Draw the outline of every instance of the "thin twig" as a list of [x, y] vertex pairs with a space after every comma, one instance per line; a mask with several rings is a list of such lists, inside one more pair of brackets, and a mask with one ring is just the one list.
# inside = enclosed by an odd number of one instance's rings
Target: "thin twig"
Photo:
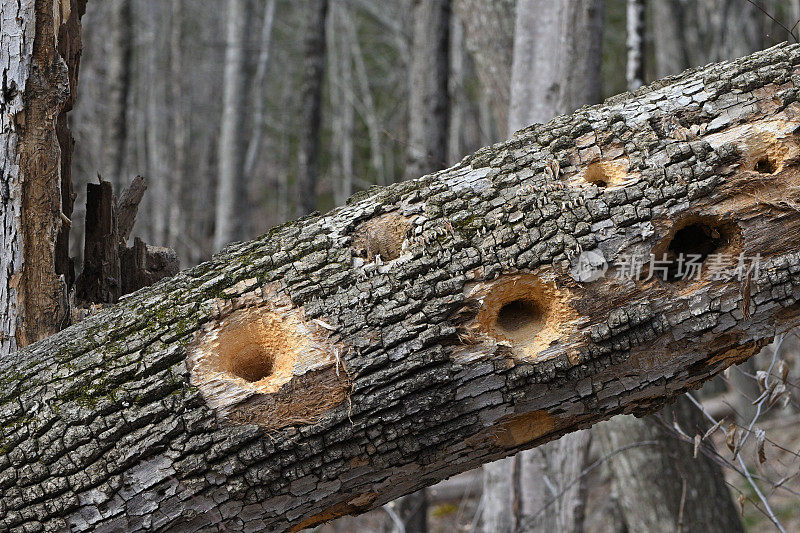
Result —
[[[764, 506], [765, 512], [769, 518], [781, 533], [786, 533], [784, 528], [775, 515], [771, 507], [753, 479], [740, 454], [738, 458], [742, 471], [748, 482], [755, 492]], [[700, 403], [689, 394], [685, 394], [701, 411], [704, 416], [709, 419], [712, 423], [716, 423], [716, 420], [704, 409]]]
[[763, 8], [752, 0], [745, 0], [760, 11], [787, 32], [794, 39], [797, 44], [798, 40], [790, 29], [788, 28]]

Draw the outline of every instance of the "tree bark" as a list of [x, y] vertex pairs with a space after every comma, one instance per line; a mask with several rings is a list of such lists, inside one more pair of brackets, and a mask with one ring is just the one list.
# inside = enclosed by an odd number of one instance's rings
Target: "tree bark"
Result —
[[217, 186], [217, 196], [214, 241], [214, 248], [218, 250], [230, 241], [243, 239], [246, 233], [245, 225], [248, 220], [248, 211], [249, 199], [247, 195], [244, 171], [244, 101], [246, 90], [245, 65], [245, 52], [247, 29], [247, 0], [227, 0], [226, 47], [223, 98], [219, 144], [219, 176]]
[[0, 195], [0, 253], [2, 257], [0, 272], [0, 358], [7, 358], [19, 348], [56, 332], [67, 324], [70, 316], [67, 292], [74, 279], [73, 267], [68, 255], [69, 230], [73, 199], [70, 169], [73, 141], [67, 126], [66, 113], [73, 107], [81, 46], [80, 19], [85, 9], [85, 0], [60, 1], [55, 11], [51, 2], [26, 0], [15, 3], [14, 9], [4, 9], [0, 21], [0, 68], [2, 72], [0, 150], [3, 180]]
[[[255, 241], [231, 245], [208, 262], [126, 297], [117, 304], [0, 362], [0, 496], [0, 527], [74, 531], [219, 530], [299, 530], [342, 515], [362, 512], [455, 474], [538, 445], [617, 414], [654, 412], [671, 398], [754, 354], [771, 336], [800, 324], [800, 213], [795, 208], [800, 177], [800, 45], [782, 45], [738, 61], [710, 66], [518, 132], [512, 140], [480, 150], [446, 171], [356, 195], [342, 208], [279, 226]], [[700, 280], [627, 278], [621, 269], [627, 257], [682, 253], [699, 246], [707, 253]], [[741, 277], [716, 276], [719, 257], [760, 256], [757, 267]], [[602, 276], [593, 268], [602, 257], [612, 267]]]
[[302, 116], [298, 156], [298, 172], [297, 187], [301, 214], [306, 214], [316, 210], [316, 200], [318, 175], [322, 98], [323, 85], [325, 70], [326, 46], [325, 30], [328, 7], [328, 0], [310, 0], [304, 47], [304, 75], [302, 89]]
[[[695, 458], [688, 453], [689, 445], [682, 443], [668, 425], [673, 422], [688, 432], [704, 432], [699, 414], [684, 396], [677, 401], [678, 408], [666, 407], [659, 413], [640, 420], [627, 416], [618, 416], [592, 429], [603, 455], [611, 457], [608, 466], [620, 507], [620, 516], [629, 531], [646, 531], [657, 532], [684, 531], [735, 532], [744, 531], [727, 486], [722, 469], [711, 456], [701, 455]], [[643, 72], [643, 44], [641, 40], [644, 32], [643, 5], [639, 0], [629, 0], [627, 12], [628, 20], [628, 90], [636, 90], [641, 84], [632, 73]], [[636, 445], [655, 441], [658, 445]], [[616, 451], [627, 448], [625, 452], [617, 456]], [[709, 509], [713, 509], [714, 517], [708, 516]]]
[[[450, 112], [449, 80], [450, 24], [450, 0], [413, 0], [413, 29], [411, 59], [409, 70], [408, 139], [406, 155], [406, 176], [418, 176], [447, 167]], [[398, 513], [408, 533], [426, 533], [428, 508], [425, 490], [404, 497], [398, 504]]]

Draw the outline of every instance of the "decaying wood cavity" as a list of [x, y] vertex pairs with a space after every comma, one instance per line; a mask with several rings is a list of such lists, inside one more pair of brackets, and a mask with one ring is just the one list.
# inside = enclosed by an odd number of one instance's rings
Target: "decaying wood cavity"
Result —
[[478, 303], [479, 310], [472, 324], [466, 327], [476, 328], [481, 332], [498, 341], [510, 344], [514, 356], [523, 359], [533, 359], [553, 342], [557, 342], [563, 333], [569, 331], [576, 314], [567, 304], [569, 293], [566, 289], [557, 289], [553, 281], [545, 281], [538, 276], [531, 274], [510, 274], [490, 282], [477, 284], [468, 290], [468, 297]]
[[191, 382], [201, 390], [206, 401], [221, 419], [236, 423], [254, 423], [271, 430], [291, 425], [313, 423], [321, 414], [345, 401], [349, 388], [349, 379], [341, 359], [341, 347], [330, 341], [330, 327], [322, 320], [309, 321], [304, 316], [303, 310], [292, 305], [288, 298], [279, 292], [275, 285], [268, 285], [225, 303], [219, 318], [202, 329], [189, 350], [188, 365], [191, 370]]
[[401, 254], [403, 244], [406, 240], [408, 232], [411, 227], [411, 222], [405, 217], [396, 213], [387, 213], [362, 222], [356, 228], [352, 237], [352, 247], [354, 256], [367, 261], [373, 261], [378, 257], [385, 262], [397, 259]]

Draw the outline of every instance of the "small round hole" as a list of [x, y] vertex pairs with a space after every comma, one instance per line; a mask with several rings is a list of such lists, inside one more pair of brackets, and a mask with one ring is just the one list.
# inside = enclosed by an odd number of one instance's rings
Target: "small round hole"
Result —
[[759, 173], [766, 174], [772, 174], [777, 170], [775, 162], [771, 158], [767, 157], [762, 157], [756, 162], [754, 166], [754, 170]]
[[590, 164], [586, 169], [585, 176], [586, 182], [601, 188], [607, 187], [608, 183], [608, 178], [606, 169], [602, 163], [598, 162]]
[[540, 311], [532, 301], [528, 300], [515, 300], [503, 306], [498, 313], [496, 326], [505, 333], [516, 333], [535, 325], [538, 324], [540, 317]]
[[273, 373], [274, 357], [261, 346], [252, 344], [241, 348], [237, 353], [233, 353], [229, 355], [227, 363], [227, 371], [249, 382], [256, 382]]

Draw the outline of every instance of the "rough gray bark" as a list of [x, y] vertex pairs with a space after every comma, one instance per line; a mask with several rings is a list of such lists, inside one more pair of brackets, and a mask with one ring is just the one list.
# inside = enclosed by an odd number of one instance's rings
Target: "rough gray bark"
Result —
[[0, 67], [2, 82], [0, 93], [0, 165], [2, 169], [2, 190], [0, 194], [0, 324], [0, 358], [6, 358], [21, 347], [52, 334], [68, 324], [70, 314], [67, 293], [74, 276], [68, 253], [68, 239], [73, 200], [70, 168], [72, 149], [72, 139], [66, 123], [66, 114], [73, 106], [80, 51], [80, 18], [85, 8], [83, 0], [64, 1], [54, 12], [52, 4], [44, 1], [25, 0], [14, 4], [14, 9], [3, 9], [0, 15]]
[[[0, 527], [87, 530], [295, 530], [375, 507], [454, 474], [544, 443], [619, 413], [652, 413], [669, 399], [754, 354], [772, 335], [800, 324], [800, 213], [793, 208], [800, 171], [800, 46], [783, 45], [735, 62], [714, 65], [519, 132], [512, 140], [480, 150], [446, 171], [357, 195], [341, 208], [280, 226], [254, 241], [229, 246], [212, 260], [131, 295], [115, 305], [0, 362], [0, 498]], [[721, 236], [701, 243], [721, 254], [760, 256], [759, 268], [742, 279], [712, 276], [710, 256], [700, 281], [617, 278], [622, 258], [684, 249], [676, 231], [706, 225]], [[592, 251], [613, 265], [606, 276], [589, 281], [580, 253]]]
[[[711, 456], [701, 455], [696, 458], [688, 454], [691, 446], [683, 442], [668, 426], [673, 422], [689, 434], [703, 433], [699, 412], [683, 397], [677, 402], [678, 408], [666, 407], [660, 413], [638, 420], [629, 416], [617, 416], [593, 429], [601, 453], [612, 458], [608, 464], [620, 507], [620, 517], [629, 531], [669, 532], [706, 530], [719, 533], [744, 531], [727, 486], [722, 469]], [[642, 72], [641, 38], [644, 31], [643, 6], [636, 0], [628, 0], [628, 89], [632, 91], [638, 88], [635, 71]], [[654, 442], [658, 445], [637, 447], [637, 443]], [[640, 47], [639, 54], [631, 53], [631, 48]], [[619, 449], [627, 450], [617, 455]], [[711, 508], [714, 516], [708, 516]], [[639, 38], [630, 38], [637, 33]]]
[[510, 130], [537, 122], [546, 122], [555, 114], [569, 112], [585, 104], [597, 102], [601, 99], [600, 73], [604, 4], [603, 0], [522, 0], [517, 2], [513, 64], [511, 74], [509, 125]]
[[488, 2], [484, 0], [454, 0], [453, 5], [455, 12], [464, 26], [464, 40], [475, 64], [477, 76], [491, 105], [493, 116], [497, 130], [501, 134], [507, 130], [509, 103], [509, 81], [511, 77], [512, 56], [514, 43], [515, 0], [495, 0]]
[[[406, 177], [417, 176], [447, 167], [450, 111], [449, 82], [450, 22], [451, 0], [412, 0], [413, 28], [409, 74], [408, 134], [406, 156]], [[400, 499], [397, 508], [406, 530], [410, 533], [426, 533], [428, 506], [425, 491], [423, 490]]]
[[245, 52], [247, 29], [247, 0], [227, 0], [226, 45], [225, 65], [223, 83], [223, 100], [219, 144], [219, 162], [214, 239], [214, 249], [218, 250], [233, 240], [241, 240], [245, 235], [249, 200], [247, 196], [244, 169], [244, 126], [245, 112], [244, 101], [246, 90], [245, 61]]
[[301, 92], [302, 104], [302, 115], [298, 155], [298, 169], [297, 186], [301, 214], [306, 214], [316, 210], [316, 190], [318, 178], [319, 151], [321, 118], [322, 94], [325, 69], [326, 47], [325, 29], [328, 6], [328, 0], [309, 0], [308, 5], [309, 12], [307, 20], [304, 48], [304, 75]]
[[417, 176], [447, 167], [447, 144], [449, 128], [449, 103], [448, 82], [449, 68], [450, 0], [413, 0], [413, 30], [409, 85], [409, 123], [406, 172], [407, 177]]
[[[707, 429], [699, 410], [684, 396], [672, 405], [663, 409], [659, 414], [637, 419], [631, 416], [619, 416], [602, 425], [613, 424], [613, 429], [593, 432], [600, 441], [602, 450], [606, 453], [629, 446], [624, 452], [615, 454], [608, 461], [614, 474], [612, 479], [617, 491], [628, 531], [639, 531], [671, 533], [675, 531], [703, 531], [725, 533], [743, 532], [744, 528], [719, 465], [714, 461], [713, 448], [709, 451], [705, 442], [696, 459], [693, 454], [693, 443], [684, 441], [672, 426], [676, 423], [687, 436], [703, 435]], [[648, 443], [637, 447], [636, 443]]]

